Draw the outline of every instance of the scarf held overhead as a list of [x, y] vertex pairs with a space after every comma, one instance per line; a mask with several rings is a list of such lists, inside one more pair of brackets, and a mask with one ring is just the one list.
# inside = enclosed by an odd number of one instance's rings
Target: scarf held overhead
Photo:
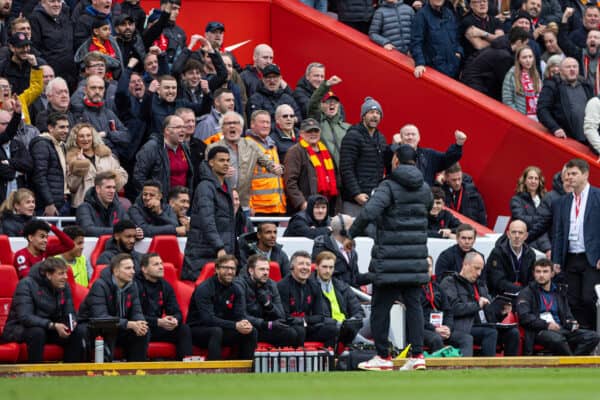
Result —
[[330, 154], [325, 145], [320, 140], [317, 145], [319, 152], [323, 160], [323, 164], [314, 149], [302, 138], [299, 143], [307, 151], [310, 160], [315, 170], [317, 178], [317, 192], [329, 198], [336, 196], [338, 194], [335, 173], [334, 164]]

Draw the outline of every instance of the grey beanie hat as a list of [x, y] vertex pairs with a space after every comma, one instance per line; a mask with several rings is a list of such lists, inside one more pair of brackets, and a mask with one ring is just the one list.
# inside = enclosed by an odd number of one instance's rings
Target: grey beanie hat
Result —
[[373, 110], [377, 110], [380, 112], [382, 119], [383, 117], [383, 112], [380, 104], [376, 100], [371, 97], [366, 97], [364, 102], [361, 107], [361, 119], [368, 111]]

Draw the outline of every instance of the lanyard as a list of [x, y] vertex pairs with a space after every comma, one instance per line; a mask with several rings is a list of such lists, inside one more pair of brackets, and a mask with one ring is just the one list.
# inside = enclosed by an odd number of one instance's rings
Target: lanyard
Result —
[[452, 200], [451, 205], [450, 205], [453, 210], [458, 211], [460, 210], [462, 202], [463, 191], [462, 187], [461, 189], [458, 193], [458, 198], [455, 204], [454, 197], [453, 195], [451, 198]]
[[474, 294], [476, 302], [479, 302], [480, 298], [480, 295], [476, 284], [473, 284]]
[[549, 304], [546, 300], [546, 298], [542, 292], [540, 290], [540, 294], [546, 310], [546, 312], [550, 312], [550, 311], [552, 308], [554, 302], [554, 298], [550, 293], [551, 300]]
[[435, 305], [433, 288], [432, 287], [432, 283], [431, 281], [428, 283], [429, 291], [427, 290], [425, 286], [423, 286], [423, 289], [425, 293], [426, 298], [431, 305], [433, 310], [436, 311], [437, 311], [437, 309]]
[[578, 194], [574, 194], [575, 200], [575, 215], [577, 220], [579, 215], [581, 206], [582, 196], [581, 194], [577, 195]]

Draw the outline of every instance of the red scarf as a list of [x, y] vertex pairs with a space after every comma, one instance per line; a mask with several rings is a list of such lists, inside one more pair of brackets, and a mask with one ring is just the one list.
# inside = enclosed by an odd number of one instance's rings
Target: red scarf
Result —
[[320, 140], [317, 145], [319, 152], [323, 160], [323, 164], [315, 151], [304, 139], [300, 139], [299, 144], [307, 151], [310, 160], [315, 170], [317, 178], [317, 192], [329, 198], [331, 198], [337, 195], [337, 186], [333, 161], [329, 152], [324, 144]]
[[[595, 76], [594, 87], [594, 94], [596, 95], [600, 94], [600, 59], [599, 59], [596, 66]], [[584, 76], [587, 80], [589, 71], [590, 58], [587, 54], [584, 54]]]
[[[107, 55], [116, 59], [116, 53], [109, 40], [102, 41], [98, 38], [92, 35], [92, 42], [91, 42], [88, 50], [91, 52], [96, 50], [102, 54]], [[105, 75], [108, 80], [113, 78], [112, 72], [107, 71]]]
[[526, 103], [526, 116], [536, 116], [538, 96], [538, 93], [535, 92], [535, 88], [530, 76], [527, 71], [523, 70], [521, 73], [521, 83], [525, 97]]
[[104, 102], [102, 101], [98, 102], [94, 102], [90, 101], [87, 97], [84, 97], [84, 101], [83, 99], [85, 105], [91, 108], [101, 108], [104, 104]]

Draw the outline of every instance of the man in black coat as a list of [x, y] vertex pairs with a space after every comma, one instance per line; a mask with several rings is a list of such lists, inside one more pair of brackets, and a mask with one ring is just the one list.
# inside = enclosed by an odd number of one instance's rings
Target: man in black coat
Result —
[[525, 339], [523, 349], [525, 355], [532, 355], [534, 343], [539, 344], [556, 355], [589, 355], [597, 345], [600, 340], [596, 332], [584, 329], [579, 329], [579, 325], [572, 315], [568, 302], [565, 288], [552, 283], [553, 271], [552, 262], [546, 259], [541, 259], [534, 264], [534, 281], [520, 291], [517, 301], [517, 309], [521, 326], [525, 328]]
[[278, 262], [282, 277], [286, 276], [289, 272], [289, 260], [287, 255], [282, 249], [283, 245], [276, 243], [277, 235], [277, 223], [268, 221], [257, 224], [257, 231], [248, 233], [241, 236], [239, 240], [240, 244], [240, 259], [242, 268], [247, 265], [248, 260], [251, 255], [258, 254], [265, 257], [270, 261]]
[[328, 251], [323, 251], [316, 256], [315, 262], [316, 266], [315, 279], [320, 286], [323, 299], [325, 314], [325, 318], [331, 318], [335, 321], [339, 330], [338, 339], [338, 344], [346, 347], [351, 344], [362, 327], [365, 314], [359, 301], [356, 295], [348, 284], [340, 280], [333, 277], [336, 259], [336, 255]]
[[550, 79], [546, 79], [539, 96], [537, 110], [538, 120], [557, 138], [572, 138], [583, 143], [588, 143], [582, 128], [585, 114], [585, 105], [594, 95], [594, 87], [579, 75], [579, 62], [573, 58], [567, 57], [560, 63], [560, 76], [555, 76]]
[[204, 348], [208, 348], [207, 360], [217, 360], [221, 359], [222, 346], [238, 345], [238, 353], [233, 359], [252, 360], [257, 343], [257, 330], [246, 317], [246, 311], [244, 307], [244, 294], [243, 287], [233, 283], [237, 268], [237, 259], [232, 255], [226, 254], [218, 258], [215, 263], [215, 275], [196, 287], [192, 295], [189, 309], [188, 322], [192, 331], [192, 337], [194, 345]]
[[292, 94], [302, 113], [302, 118], [304, 119], [308, 117], [308, 106], [312, 95], [316, 88], [318, 88], [325, 79], [325, 67], [322, 63], [314, 62], [307, 65], [305, 76], [299, 79], [296, 85], [296, 88]]
[[[11, 113], [4, 110], [0, 110], [0, 143], [5, 144], [0, 147], [0, 200], [5, 201], [7, 194], [9, 185], [14, 185], [14, 189], [21, 188], [26, 181], [26, 176], [17, 179], [17, 172], [27, 175], [31, 173], [33, 166], [30, 154], [23, 141], [18, 138], [19, 126], [21, 122], [21, 112], [16, 110]], [[4, 148], [8, 146], [9, 154]]]
[[254, 48], [253, 55], [253, 65], [247, 65], [240, 74], [246, 88], [247, 97], [250, 98], [257, 90], [261, 83], [261, 77], [263, 74], [262, 70], [268, 65], [272, 64], [274, 56], [272, 48], [266, 44], [259, 44]]
[[102, 171], [95, 176], [94, 181], [94, 186], [87, 191], [84, 197], [84, 202], [80, 204], [76, 211], [76, 218], [77, 224], [85, 230], [87, 236], [93, 236], [97, 237], [113, 233], [113, 226], [120, 221], [126, 218], [126, 213], [122, 208], [116, 192], [116, 175], [114, 171]]
[[435, 238], [448, 238], [452, 239], [456, 237], [456, 230], [460, 225], [460, 221], [449, 211], [445, 207], [445, 194], [440, 187], [435, 186], [431, 188], [434, 201], [433, 206], [428, 217], [428, 237]]
[[173, 186], [185, 186], [193, 193], [192, 183], [194, 179], [190, 153], [188, 144], [184, 142], [185, 136], [183, 129], [183, 121], [179, 116], [170, 115], [165, 118], [162, 127], [162, 135], [154, 135], [145, 143], [137, 154], [133, 175], [134, 186], [141, 193], [145, 181], [152, 179], [160, 182], [165, 195]]
[[67, 167], [65, 159], [65, 155], [62, 145], [66, 139], [70, 126], [66, 115], [59, 113], [53, 113], [48, 118], [48, 132], [32, 139], [29, 146], [29, 151], [33, 161], [32, 185], [35, 193], [37, 213], [46, 216], [69, 215], [70, 206], [67, 200], [67, 189], [65, 184]]
[[285, 314], [286, 324], [290, 325], [296, 332], [299, 342], [312, 341], [323, 342], [326, 347], [334, 347], [339, 331], [336, 321], [329, 317], [325, 317], [326, 309], [319, 285], [316, 280], [311, 278], [311, 261], [310, 254], [304, 251], [296, 251], [291, 258], [291, 272], [277, 284]]
[[359, 364], [359, 368], [369, 370], [388, 370], [394, 368], [390, 357], [388, 335], [390, 320], [390, 309], [401, 293], [406, 308], [408, 329], [408, 341], [412, 346], [412, 356], [401, 369], [405, 370], [426, 369], [426, 364], [422, 354], [424, 322], [420, 298], [421, 294], [420, 286], [429, 281], [427, 258], [427, 227], [428, 213], [432, 206], [432, 196], [430, 188], [424, 181], [422, 174], [416, 166], [417, 153], [412, 146], [404, 144], [397, 148], [392, 161], [392, 172], [389, 178], [379, 184], [350, 228], [349, 236], [353, 238], [362, 234], [370, 223], [375, 223], [377, 240], [373, 249], [369, 270], [373, 277], [373, 288], [371, 326], [376, 327], [373, 331], [377, 355], [369, 361]]
[[384, 177], [386, 153], [388, 149], [385, 137], [377, 128], [383, 117], [383, 112], [379, 102], [368, 96], [361, 107], [361, 123], [349, 128], [341, 143], [339, 168], [341, 175], [342, 196], [343, 202], [342, 211], [346, 214], [356, 217], [369, 198], [372, 191]]
[[508, 227], [507, 233], [499, 238], [486, 263], [487, 283], [489, 290], [492, 295], [502, 295], [506, 293], [511, 293], [516, 294], [533, 279], [533, 268], [536, 258], [535, 252], [525, 243], [527, 236], [527, 226], [522, 220], [513, 220]]
[[171, 207], [167, 203], [162, 201], [163, 197], [161, 183], [155, 180], [144, 181], [141, 195], [139, 195], [134, 204], [128, 210], [129, 217], [136, 225], [142, 229], [145, 237], [153, 237], [157, 235], [171, 235], [186, 236], [186, 226], [180, 226], [178, 219]]
[[230, 164], [230, 157], [229, 150], [222, 146], [215, 146], [210, 149], [207, 156], [207, 161], [201, 164], [201, 181], [197, 188], [192, 204], [190, 229], [184, 252], [185, 256], [180, 279], [195, 281], [205, 264], [227, 254], [234, 254], [236, 240], [235, 229], [234, 212], [231, 189], [225, 181], [225, 177], [228, 172]]
[[258, 332], [258, 340], [280, 347], [285, 346], [299, 347], [303, 346], [295, 330], [287, 324], [284, 310], [276, 282], [269, 278], [269, 260], [265, 256], [258, 254], [249, 256], [246, 270], [242, 270], [236, 282], [243, 289], [243, 309], [249, 321]]
[[130, 255], [134, 263], [135, 271], [138, 272], [141, 270], [141, 266], [142, 254], [138, 252], [134, 249], [138, 229], [132, 221], [126, 220], [121, 220], [113, 227], [113, 236], [106, 243], [103, 251], [97, 259], [96, 264], [110, 264], [113, 257], [119, 254], [126, 254]]
[[[476, 241], [477, 233], [473, 226], [466, 224], [460, 224], [456, 230], [456, 244], [445, 249], [437, 258], [435, 266], [435, 274], [438, 281], [442, 281], [448, 274], [460, 272], [466, 252], [477, 251], [473, 247]], [[483, 274], [485, 277], [485, 270]]]
[[444, 184], [442, 188], [446, 194], [446, 205], [456, 211], [482, 225], [487, 225], [487, 215], [483, 199], [473, 182], [471, 177], [463, 173], [462, 169], [459, 163], [454, 164], [444, 171]]
[[161, 257], [156, 253], [148, 253], [143, 255], [141, 262], [141, 271], [136, 273], [135, 280], [143, 313], [149, 328], [150, 342], [170, 342], [176, 345], [178, 360], [182, 360], [186, 357], [192, 355], [192, 348], [191, 331], [188, 325], [184, 324], [182, 314], [178, 304], [173, 287], [164, 279], [164, 269]]
[[28, 276], [21, 280], [17, 286], [3, 333], [2, 339], [9, 342], [25, 342], [27, 346], [28, 363], [38, 363], [43, 361], [44, 345], [49, 343], [58, 344], [64, 348], [64, 362], [82, 362], [83, 350], [82, 341], [85, 337], [85, 331], [84, 327], [76, 325], [76, 319], [71, 292], [67, 280], [67, 266], [62, 259], [54, 258], [50, 258], [33, 266]]
[[246, 109], [246, 117], [250, 122], [253, 111], [262, 110], [268, 111], [271, 117], [271, 121], [275, 121], [275, 112], [278, 105], [287, 104], [293, 109], [299, 123], [302, 115], [299, 107], [291, 94], [287, 93], [281, 86], [281, 72], [279, 67], [274, 64], [268, 64], [262, 71], [262, 81], [254, 94], [248, 98]]
[[146, 361], [148, 342], [148, 324], [145, 320], [134, 278], [135, 272], [133, 260], [129, 254], [119, 254], [112, 259], [109, 268], [105, 268], [101, 273], [99, 279], [95, 281], [87, 296], [80, 307], [79, 322], [87, 324], [93, 319], [115, 317], [119, 318], [117, 336], [105, 335], [105, 358], [108, 353], [108, 361], [112, 361], [115, 345], [122, 347], [128, 361]]

